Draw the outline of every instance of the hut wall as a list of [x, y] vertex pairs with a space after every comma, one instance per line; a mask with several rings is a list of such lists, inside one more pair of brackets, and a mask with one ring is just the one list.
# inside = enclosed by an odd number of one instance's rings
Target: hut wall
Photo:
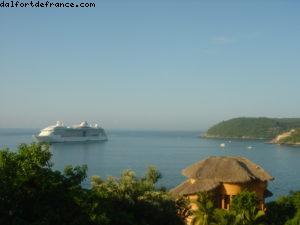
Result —
[[189, 195], [188, 197], [190, 201], [190, 205], [192, 210], [196, 210], [197, 209], [197, 205], [194, 203], [192, 202], [195, 202], [198, 198], [199, 197], [195, 194], [193, 195]]
[[229, 197], [231, 202], [232, 197], [238, 194], [244, 190], [251, 191], [255, 192], [256, 193], [259, 200], [259, 207], [263, 209], [264, 209], [264, 193], [267, 187], [267, 183], [265, 182], [259, 181], [255, 181], [253, 182], [246, 183], [242, 184], [224, 183], [222, 184], [219, 190], [219, 192], [221, 200], [220, 206], [222, 207], [220, 208], [227, 208], [227, 204], [225, 203], [224, 202], [225, 197]]
[[266, 189], [267, 185], [266, 182], [256, 181], [257, 182], [252, 182], [241, 184], [223, 183], [223, 184], [220, 189], [220, 194], [229, 195], [236, 195], [242, 191], [244, 190], [253, 191], [257, 193], [258, 198], [264, 198], [264, 193]]
[[244, 188], [243, 185], [239, 184], [234, 184], [224, 183], [220, 188], [220, 194], [227, 195], [236, 195], [241, 192]]

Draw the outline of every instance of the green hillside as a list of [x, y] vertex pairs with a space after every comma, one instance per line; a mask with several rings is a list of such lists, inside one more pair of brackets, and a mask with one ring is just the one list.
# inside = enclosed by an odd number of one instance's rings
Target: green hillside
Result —
[[285, 137], [280, 139], [277, 143], [282, 144], [289, 144], [300, 145], [300, 128], [296, 128], [298, 129], [294, 129], [293, 132], [290, 132], [289, 136]]
[[271, 139], [275, 137], [279, 134], [287, 131], [293, 128], [300, 128], [300, 118], [267, 118], [263, 117], [259, 118], [250, 118], [245, 117], [241, 118], [236, 118], [221, 122], [215, 125], [209, 129], [203, 136], [210, 138], [234, 138], [257, 139]]

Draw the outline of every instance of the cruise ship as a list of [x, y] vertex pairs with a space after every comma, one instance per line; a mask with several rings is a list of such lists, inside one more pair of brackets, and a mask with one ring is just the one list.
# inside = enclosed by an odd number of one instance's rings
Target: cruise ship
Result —
[[34, 138], [39, 142], [55, 143], [60, 142], [75, 142], [98, 141], [105, 141], [107, 140], [107, 136], [103, 128], [100, 127], [96, 124], [95, 126], [91, 126], [85, 121], [86, 122], [82, 122], [78, 125], [75, 125], [70, 127], [66, 126], [64, 126], [62, 122], [58, 121], [55, 125], [49, 126], [41, 130], [39, 134], [38, 135], [34, 135]]

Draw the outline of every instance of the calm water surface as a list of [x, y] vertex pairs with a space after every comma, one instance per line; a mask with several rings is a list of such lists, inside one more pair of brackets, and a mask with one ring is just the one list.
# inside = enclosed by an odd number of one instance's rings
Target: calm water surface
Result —
[[[107, 131], [109, 137], [109, 141], [101, 143], [76, 143], [66, 144], [62, 143], [50, 145], [53, 156], [54, 169], [62, 170], [67, 165], [77, 165], [88, 164], [88, 176], [99, 175], [104, 178], [111, 175], [116, 177], [125, 169], [130, 168], [136, 171], [137, 175], [142, 175], [149, 165], [155, 165], [163, 175], [160, 184], [169, 188], [176, 186], [186, 178], [181, 175], [181, 170], [187, 166], [197, 161], [212, 155], [236, 155], [246, 157], [260, 165], [272, 175], [276, 179], [269, 184], [269, 188], [275, 195], [268, 200], [273, 199], [280, 195], [287, 194], [291, 190], [300, 190], [300, 148], [282, 146], [267, 144], [262, 141], [258, 141], [224, 140], [200, 139], [198, 131]], [[0, 129], [0, 148], [6, 147], [15, 150], [20, 143], [28, 143], [32, 142], [32, 134], [37, 133], [39, 130], [29, 129]], [[221, 143], [225, 143], [227, 147], [223, 148], [219, 147]], [[88, 186], [90, 181], [87, 179], [83, 185]], [[248, 149], [247, 146], [252, 146], [252, 149]]]

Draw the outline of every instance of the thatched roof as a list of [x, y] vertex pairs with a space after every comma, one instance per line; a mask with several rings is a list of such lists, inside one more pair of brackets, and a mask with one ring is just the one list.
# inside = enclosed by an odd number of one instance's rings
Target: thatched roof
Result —
[[200, 192], [208, 191], [212, 190], [216, 188], [221, 184], [219, 183], [209, 179], [199, 180], [194, 180], [190, 179], [185, 181], [176, 187], [170, 190], [171, 194], [174, 196], [186, 195], [195, 193]]
[[259, 166], [247, 159], [242, 157], [222, 156], [212, 156], [208, 158], [200, 161], [182, 170], [182, 174], [190, 178], [170, 191], [174, 196], [192, 194], [204, 191], [209, 191], [213, 190], [218, 187], [222, 183], [246, 183], [252, 181], [264, 181], [273, 180], [274, 178]]
[[182, 174], [189, 178], [198, 179], [210, 179], [218, 182], [233, 183], [245, 183], [254, 180], [265, 181], [271, 180], [275, 179], [258, 165], [243, 157], [223, 156], [212, 156], [208, 158], [200, 161], [182, 170]]

